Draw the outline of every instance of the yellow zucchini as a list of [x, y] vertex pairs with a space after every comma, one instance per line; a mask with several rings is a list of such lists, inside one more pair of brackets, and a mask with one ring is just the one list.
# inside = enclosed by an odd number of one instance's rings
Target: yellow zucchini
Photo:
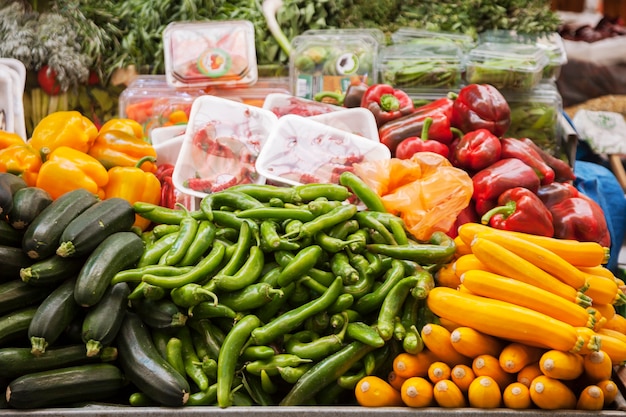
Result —
[[502, 400], [502, 391], [494, 379], [489, 376], [477, 376], [470, 384], [467, 394], [468, 400], [470, 407], [489, 409], [500, 407]]
[[601, 329], [596, 333], [600, 340], [600, 348], [610, 357], [613, 364], [616, 365], [622, 365], [626, 364], [626, 343], [620, 335], [615, 333], [609, 334], [607, 329]]
[[592, 329], [585, 327], [575, 327], [575, 330], [582, 340], [582, 346], [578, 353], [583, 354], [587, 354], [591, 352], [600, 350], [600, 346], [601, 342], [600, 336]]
[[500, 365], [505, 372], [512, 373], [516, 373], [522, 370], [526, 366], [532, 363], [538, 362], [545, 350], [540, 348], [522, 343], [513, 342], [506, 345], [502, 350], [498, 358]]
[[466, 393], [468, 389], [470, 384], [475, 377], [475, 375], [471, 367], [467, 365], [462, 364], [458, 364], [451, 369], [451, 373], [450, 378], [459, 388], [462, 392]]
[[437, 285], [456, 289], [460, 283], [460, 279], [456, 274], [454, 270], [454, 262], [450, 262], [443, 265], [434, 275], [435, 280]]
[[375, 375], [368, 375], [359, 380], [354, 390], [356, 399], [359, 405], [367, 407], [383, 407], [398, 406], [403, 404], [400, 393], [385, 380]]
[[485, 271], [473, 270], [465, 273], [461, 279], [463, 285], [473, 294], [511, 303], [537, 311], [574, 326], [578, 326], [594, 328], [596, 318], [581, 306], [536, 286], [516, 279]]
[[440, 361], [434, 361], [429, 367], [427, 372], [428, 378], [433, 384], [443, 379], [449, 379], [451, 374], [451, 367], [447, 363]]
[[586, 354], [583, 358], [583, 364], [585, 375], [593, 383], [604, 380], [611, 379], [613, 367], [610, 356], [600, 349], [600, 350]]
[[615, 306], [612, 304], [600, 304], [594, 302], [590, 308], [596, 310], [600, 317], [605, 319], [602, 327], [606, 326], [606, 323], [614, 317], [616, 313]]
[[579, 377], [583, 374], [584, 369], [583, 360], [584, 362], [583, 356], [577, 353], [567, 352], [553, 349], [545, 352], [538, 361], [543, 374], [550, 377], [561, 380], [573, 380]]
[[607, 329], [609, 329], [617, 331], [623, 334], [626, 334], [626, 317], [623, 316], [619, 314], [614, 314], [612, 318], [605, 323], [603, 327]]
[[567, 300], [581, 305], [585, 307], [591, 306], [591, 299], [573, 287], [562, 282], [551, 274], [547, 272], [497, 243], [477, 236], [472, 243], [472, 248], [475, 255], [492, 271], [497, 274], [511, 278], [527, 283], [553, 293]]
[[495, 242], [552, 275], [566, 284], [576, 289], [581, 290], [586, 286], [586, 277], [584, 273], [576, 267], [552, 251], [528, 240], [512, 235], [505, 236], [501, 233], [486, 232], [480, 233], [476, 236]]
[[401, 397], [404, 404], [409, 407], [416, 408], [421, 408], [431, 406], [433, 403], [434, 398], [433, 393], [433, 384], [425, 378], [419, 377], [412, 377], [405, 380], [400, 389]]
[[542, 374], [538, 361], [529, 364], [523, 367], [516, 375], [517, 382], [521, 383], [528, 387], [529, 387], [533, 379], [538, 376]]
[[503, 391], [502, 396], [503, 403], [506, 408], [513, 409], [527, 409], [532, 406], [532, 402], [530, 398], [529, 387], [523, 383], [517, 382], [513, 382], [506, 387]]
[[400, 391], [403, 383], [409, 378], [400, 377], [392, 370], [388, 373], [387, 378], [387, 382], [393, 387], [397, 390]]
[[499, 233], [505, 236], [513, 236], [525, 239], [552, 251], [557, 254], [565, 260], [576, 266], [587, 266], [591, 267], [608, 263], [610, 252], [610, 248], [604, 247], [596, 242], [584, 242], [568, 239], [561, 239], [530, 234], [518, 232], [501, 230], [477, 223], [467, 223], [460, 226], [458, 230], [458, 235], [466, 244], [471, 245], [471, 242], [478, 233], [484, 232]]
[[478, 258], [475, 254], [471, 253], [462, 256], [453, 261], [453, 270], [459, 279], [464, 272], [475, 269], [482, 270], [488, 270], [487, 266], [481, 261]]
[[505, 343], [503, 340], [483, 333], [471, 327], [465, 326], [460, 326], [453, 330], [450, 335], [450, 339], [452, 343], [453, 348], [463, 355], [472, 358], [482, 354], [489, 354], [497, 357], [500, 353]]
[[456, 250], [455, 252], [456, 256], [460, 256], [471, 253], [471, 249], [468, 243], [465, 242], [460, 236], [456, 236], [454, 239], [455, 247], [456, 245]]
[[511, 383], [515, 381], [515, 375], [505, 372], [500, 365], [497, 357], [486, 354], [475, 357], [472, 363], [472, 369], [476, 377], [483, 376], [488, 376], [494, 379], [500, 388], [503, 389]]
[[615, 281], [604, 277], [585, 273], [587, 280], [588, 287], [585, 292], [586, 295], [591, 298], [593, 303], [598, 304], [609, 304], [620, 305], [626, 303], [626, 296], [618, 286]]
[[618, 279], [613, 273], [613, 272], [604, 265], [597, 265], [589, 267], [582, 266], [576, 267], [581, 271], [589, 274], [601, 276], [614, 280]]
[[439, 359], [433, 352], [427, 349], [424, 349], [416, 354], [401, 352], [394, 357], [392, 364], [392, 368], [396, 375], [402, 378], [407, 378], [417, 376], [426, 377], [430, 364]]
[[604, 407], [611, 405], [615, 400], [619, 391], [617, 384], [611, 379], [600, 381], [595, 384], [603, 391], [604, 401]]
[[527, 341], [546, 348], [577, 351], [582, 347], [583, 340], [573, 326], [533, 310], [510, 303], [464, 293], [446, 287], [436, 287], [431, 290], [427, 299], [427, 305], [430, 310], [439, 317], [443, 317], [465, 326], [472, 327], [486, 334], [509, 340]]
[[595, 411], [599, 411], [603, 409], [604, 405], [604, 394], [601, 388], [596, 385], [588, 385], [580, 392], [576, 406], [576, 409], [580, 410]]
[[562, 381], [544, 375], [540, 375], [533, 380], [529, 389], [531, 399], [535, 405], [541, 409], [555, 410], [560, 409], [574, 409], [576, 406], [577, 398], [573, 391]]
[[446, 363], [451, 367], [460, 363], [471, 364], [471, 359], [459, 353], [453, 348], [450, 336], [451, 332], [441, 325], [434, 323], [428, 323], [422, 327], [421, 336], [425, 346], [437, 356], [442, 361]]
[[458, 386], [450, 380], [441, 380], [434, 385], [433, 390], [433, 395], [436, 402], [440, 407], [449, 408], [461, 408], [466, 407], [467, 403], [465, 396]]

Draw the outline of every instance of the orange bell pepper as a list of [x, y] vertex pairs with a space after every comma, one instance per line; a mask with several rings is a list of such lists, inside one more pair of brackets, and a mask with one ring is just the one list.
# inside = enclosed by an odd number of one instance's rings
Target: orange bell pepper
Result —
[[69, 191], [80, 188], [84, 188], [95, 194], [101, 199], [105, 198], [104, 187], [108, 182], [109, 175], [105, 167], [97, 160], [88, 154], [66, 146], [62, 146], [57, 148], [49, 154], [47, 159], [41, 166], [37, 179], [36, 186], [45, 190], [55, 199]]
[[[139, 167], [147, 160], [156, 161], [153, 157], [148, 156], [139, 160], [136, 166], [132, 167], [127, 167], [117, 166], [108, 170], [109, 180], [104, 189], [106, 199], [114, 197], [122, 198], [133, 204], [136, 202], [144, 202], [159, 205], [161, 198], [161, 184], [158, 178], [153, 173], [144, 171]], [[143, 231], [150, 225], [150, 221], [136, 214], [134, 225]]]
[[126, 118], [114, 118], [104, 123], [99, 130], [99, 134], [111, 130], [123, 131], [140, 139], [144, 139], [145, 136], [143, 126], [138, 122], [132, 119]]
[[20, 138], [20, 143], [12, 145], [0, 150], [0, 172], [7, 172], [22, 177], [28, 186], [33, 186], [35, 185], [42, 162], [39, 152], [34, 149]]
[[0, 149], [4, 149], [12, 145], [19, 144], [24, 144], [25, 142], [22, 137], [15, 133], [0, 130]]
[[[95, 141], [87, 153], [95, 158], [108, 169], [118, 166], [127, 167], [132, 167], [136, 165], [138, 161], [147, 156], [156, 157], [156, 151], [150, 143], [123, 130], [106, 130], [99, 133]], [[146, 172], [156, 172], [156, 165], [152, 160], [147, 160], [139, 167]]]
[[27, 142], [35, 149], [45, 155], [49, 154], [59, 147], [64, 146], [72, 148], [82, 152], [87, 152], [94, 141], [98, 133], [98, 129], [92, 121], [77, 111], [59, 111], [50, 114], [43, 118], [34, 128], [31, 139]]

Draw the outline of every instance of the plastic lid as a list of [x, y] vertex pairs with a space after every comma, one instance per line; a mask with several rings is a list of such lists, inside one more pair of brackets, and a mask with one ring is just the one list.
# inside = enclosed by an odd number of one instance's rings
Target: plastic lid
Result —
[[343, 107], [291, 95], [283, 93], [271, 93], [266, 96], [262, 107], [267, 110], [271, 111], [279, 117], [289, 114], [294, 114], [302, 116], [313, 116], [330, 112], [343, 111]]
[[452, 42], [464, 51], [468, 51], [475, 46], [475, 41], [471, 36], [463, 34], [443, 31], [435, 31], [417, 28], [405, 27], [396, 30], [391, 36], [392, 42], [395, 43], [403, 43], [409, 41], [413, 41], [417, 39], [424, 38], [443, 40]]
[[491, 42], [506, 43], [519, 43], [538, 46], [537, 47], [545, 51], [551, 65], [563, 65], [567, 63], [567, 55], [562, 38], [558, 32], [543, 32], [534, 34], [520, 33], [514, 30], [493, 30], [487, 30], [479, 34], [479, 43], [487, 43]]
[[168, 84], [178, 87], [185, 86], [206, 86], [225, 85], [229, 86], [252, 85], [257, 81], [258, 75], [255, 46], [254, 27], [250, 21], [242, 20], [230, 20], [232, 21], [171, 22], [164, 30], [163, 39], [166, 77]]
[[479, 45], [472, 49], [467, 56], [466, 66], [472, 64], [497, 69], [506, 69], [514, 71], [533, 72], [540, 72], [547, 65], [548, 61], [545, 51], [535, 45], [531, 45], [518, 43], [508, 43], [486, 42]]

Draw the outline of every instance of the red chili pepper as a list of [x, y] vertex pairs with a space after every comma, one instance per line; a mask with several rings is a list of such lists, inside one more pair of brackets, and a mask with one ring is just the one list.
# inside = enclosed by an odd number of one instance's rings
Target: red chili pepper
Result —
[[479, 129], [484, 128], [488, 130], [498, 137], [502, 136], [509, 128], [511, 121], [509, 105], [504, 97], [497, 88], [488, 84], [471, 84], [462, 88], [454, 102], [451, 120], [451, 125], [458, 128], [464, 132], [468, 132]]
[[568, 198], [550, 207], [553, 218], [555, 237], [563, 239], [572, 239], [580, 241], [592, 241], [597, 242], [605, 247], [610, 247], [611, 243], [611, 239], [604, 212], [599, 204], [580, 193], [579, 196]]
[[573, 168], [565, 161], [554, 156], [540, 147], [530, 138], [523, 138], [519, 139], [534, 149], [536, 153], [540, 155], [544, 162], [554, 170], [555, 174], [555, 181], [563, 182], [576, 180], [576, 177]]
[[546, 185], [540, 186], [537, 192], [538, 196], [548, 208], [568, 198], [579, 196], [579, 192], [572, 184], [565, 182], [558, 182], [556, 181]]
[[414, 109], [412, 100], [408, 94], [402, 90], [396, 89], [390, 85], [386, 84], [375, 84], [368, 87], [363, 94], [361, 101], [361, 106], [370, 110], [374, 115], [378, 128], [386, 123], [411, 113]]
[[541, 185], [545, 185], [553, 182], [555, 178], [555, 172], [551, 167], [547, 165], [538, 153], [534, 149], [524, 142], [515, 138], [501, 138], [501, 158], [518, 158], [535, 170], [541, 179]]
[[476, 204], [477, 213], [482, 216], [489, 210], [497, 205], [497, 199], [503, 192], [511, 188], [518, 187], [527, 188], [533, 192], [537, 191], [540, 185], [540, 180], [535, 171], [529, 166], [522, 161], [516, 158], [504, 158], [487, 167], [475, 174], [472, 178], [474, 188], [473, 197]]
[[455, 166], [467, 170], [476, 172], [492, 164], [501, 158], [501, 144], [499, 138], [486, 129], [479, 129], [467, 133], [463, 135], [455, 146], [454, 155]]
[[404, 139], [396, 148], [395, 156], [400, 159], [410, 159], [415, 153], [422, 152], [433, 152], [441, 155], [447, 158], [449, 153], [449, 149], [448, 146], [441, 142], [433, 140], [429, 140], [428, 132], [432, 124], [433, 119], [431, 117], [427, 117], [423, 125], [421, 137], [414, 136]]
[[481, 217], [481, 223], [486, 224], [497, 229], [528, 233], [535, 235], [552, 237], [554, 234], [553, 217], [550, 211], [536, 194], [526, 188], [520, 187], [514, 187], [503, 192], [498, 198], [498, 206], [490, 210]]

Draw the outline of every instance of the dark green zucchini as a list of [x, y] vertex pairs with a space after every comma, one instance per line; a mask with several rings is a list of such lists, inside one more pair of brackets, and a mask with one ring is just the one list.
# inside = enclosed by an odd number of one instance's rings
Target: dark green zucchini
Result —
[[47, 287], [39, 286], [32, 286], [19, 280], [12, 280], [5, 283], [0, 284], [0, 314], [5, 314], [20, 308], [31, 306], [39, 303], [48, 296], [51, 290]]
[[165, 298], [156, 300], [141, 298], [131, 300], [131, 307], [141, 318], [148, 326], [157, 329], [175, 329], [184, 326], [187, 320], [188, 316], [180, 310], [180, 309], [170, 298]]
[[80, 310], [74, 299], [74, 289], [77, 278], [72, 278], [63, 282], [42, 301], [30, 323], [28, 330], [28, 339], [30, 340], [32, 349], [31, 352], [35, 355], [44, 353], [47, 347], [56, 341]]
[[71, 405], [75, 403], [101, 401], [112, 397], [119, 392], [126, 384], [124, 376], [120, 369], [114, 365], [106, 363], [107, 364], [91, 364], [68, 367], [28, 374], [17, 378], [11, 382], [7, 388], [6, 395], [8, 405], [13, 408], [22, 409], [44, 408], [61, 405]]
[[66, 279], [77, 275], [85, 263], [85, 259], [76, 257], [66, 258], [57, 255], [53, 255], [49, 257], [35, 262], [29, 266], [20, 270], [20, 279], [32, 286], [48, 286], [58, 284]]
[[19, 309], [0, 317], [0, 346], [4, 346], [8, 342], [13, 342], [21, 338], [26, 338], [29, 326], [37, 310], [38, 306], [32, 306]]
[[0, 174], [0, 215], [6, 215], [12, 211], [14, 203], [14, 194], [20, 189], [27, 187], [26, 182], [19, 176], [9, 173], [4, 172]]
[[0, 271], [0, 282], [6, 282], [11, 280], [20, 279], [20, 272], [22, 268], [26, 268], [32, 265], [35, 262], [25, 254], [21, 247], [5, 246], [0, 245], [0, 260], [1, 264]]
[[69, 223], [61, 235], [60, 243], [56, 251], [58, 255], [66, 257], [86, 255], [92, 252], [104, 239], [117, 232], [125, 232], [130, 231], [135, 220], [135, 213], [131, 204], [125, 199], [114, 197], [98, 202], [80, 214]]
[[89, 307], [96, 305], [100, 300], [109, 286], [113, 277], [119, 272], [135, 265], [143, 253], [144, 247], [143, 242], [139, 236], [133, 232], [125, 231], [119, 231], [108, 236], [95, 248], [87, 258], [78, 275], [74, 294], [75, 300], [80, 306]]
[[82, 340], [86, 343], [87, 353], [88, 356], [94, 356], [98, 355], [102, 347], [110, 345], [116, 337], [126, 312], [126, 308], [130, 292], [130, 288], [126, 282], [121, 282], [109, 287], [104, 294], [101, 300], [93, 307], [87, 311], [82, 327]]
[[8, 347], [0, 349], [0, 378], [6, 378], [13, 379], [17, 377], [31, 373], [97, 362], [102, 360], [98, 356], [90, 357], [86, 356], [86, 349], [84, 344], [75, 344], [48, 348], [46, 352], [38, 356], [32, 355], [29, 347]]
[[182, 375], [160, 355], [153, 342], [149, 330], [140, 317], [130, 311], [125, 317], [116, 339], [119, 352], [118, 358], [127, 378], [143, 392], [155, 401], [162, 405], [175, 407], [184, 405], [189, 398], [190, 387], [186, 377]]
[[59, 245], [61, 236], [67, 225], [76, 217], [85, 210], [96, 203], [99, 199], [96, 195], [83, 188], [78, 189], [67, 192], [56, 199], [39, 214], [26, 229], [21, 246], [31, 259], [44, 259], [54, 254]]
[[4, 219], [0, 219], [0, 245], [10, 246], [15, 247], [21, 248], [24, 231], [15, 229]]
[[47, 191], [41, 188], [35, 187], [26, 187], [18, 190], [13, 196], [13, 205], [12, 209], [8, 214], [9, 223], [16, 229], [20, 230], [25, 228], [48, 206], [52, 203], [53, 199]]

